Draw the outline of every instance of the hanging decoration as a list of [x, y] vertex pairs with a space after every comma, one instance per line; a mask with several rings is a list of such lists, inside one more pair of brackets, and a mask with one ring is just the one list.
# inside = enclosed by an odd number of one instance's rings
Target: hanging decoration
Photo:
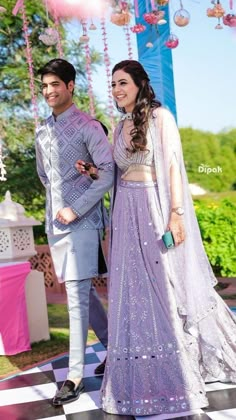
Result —
[[184, 9], [182, 2], [182, 0], [180, 0], [180, 9], [176, 11], [173, 18], [176, 25], [180, 27], [183, 27], [189, 24], [190, 19], [190, 15], [188, 11]]
[[156, 27], [157, 30], [157, 25], [163, 18], [165, 14], [165, 12], [160, 10], [153, 10], [152, 12], [146, 13], [143, 16], [145, 22]]
[[146, 26], [140, 23], [139, 23], [131, 27], [130, 28], [130, 29], [133, 33], [138, 34], [144, 32], [146, 30]]
[[38, 124], [38, 115], [37, 98], [35, 92], [34, 75], [33, 62], [31, 45], [28, 27], [28, 21], [27, 19], [25, 7], [24, 0], [18, 0], [13, 10], [13, 15], [17, 15], [20, 10], [22, 16], [23, 24], [23, 33], [25, 41], [26, 47], [26, 55], [28, 66], [29, 75], [30, 83], [31, 99], [32, 105], [35, 124], [36, 128]]
[[130, 29], [128, 25], [126, 25], [123, 27], [126, 39], [126, 41], [128, 49], [128, 57], [131, 61], [133, 58], [133, 54], [131, 40], [130, 33]]
[[166, 47], [170, 49], [174, 49], [175, 48], [179, 45], [179, 41], [177, 36], [172, 33], [171, 33], [168, 38], [166, 42], [165, 43]]
[[119, 4], [114, 7], [110, 18], [111, 22], [119, 26], [121, 26], [128, 25], [130, 21], [132, 16], [129, 11], [128, 3], [123, 1], [122, 0]]
[[62, 58], [63, 58], [64, 54], [63, 53], [62, 42], [60, 32], [60, 22], [58, 16], [54, 13], [53, 15], [55, 27], [55, 31], [56, 30], [58, 35], [58, 39], [56, 45], [59, 57]]
[[162, 6], [166, 6], [168, 4], [169, 0], [155, 0], [157, 4], [157, 5]]
[[223, 17], [223, 21], [224, 25], [231, 27], [236, 27], [236, 15], [234, 14], [228, 14], [224, 16]]
[[216, 0], [216, 2], [213, 0], [214, 7], [212, 8], [208, 8], [207, 11], [207, 16], [210, 17], [214, 17], [218, 18], [218, 23], [215, 27], [215, 29], [223, 29], [223, 27], [221, 24], [221, 23], [220, 19], [224, 16], [225, 12], [225, 11], [222, 6], [220, 2], [220, 0]]
[[89, 43], [89, 38], [87, 34], [87, 24], [86, 20], [81, 20], [81, 24], [83, 29], [83, 36], [86, 41], [84, 41], [84, 45], [86, 64], [86, 70], [88, 85], [89, 106], [90, 114], [93, 118], [95, 115], [95, 107], [93, 90], [92, 79], [91, 57], [90, 52]]
[[110, 59], [108, 51], [107, 33], [106, 28], [105, 19], [103, 16], [101, 19], [101, 26], [103, 45], [104, 56], [104, 60], [106, 71], [107, 88], [108, 96], [108, 112], [110, 119], [112, 130], [113, 132], [114, 128], [114, 124], [113, 103], [113, 99], [111, 85], [111, 74], [110, 63]]
[[59, 39], [59, 35], [57, 30], [52, 28], [47, 28], [40, 34], [39, 38], [45, 45], [49, 46], [57, 44], [57, 43]]

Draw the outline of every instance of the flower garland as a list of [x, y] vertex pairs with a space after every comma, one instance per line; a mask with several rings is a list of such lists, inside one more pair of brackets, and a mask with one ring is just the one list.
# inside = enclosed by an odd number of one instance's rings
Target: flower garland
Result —
[[34, 75], [33, 62], [31, 45], [29, 32], [28, 27], [28, 23], [24, 1], [25, 0], [18, 0], [14, 8], [12, 14], [16, 15], [20, 9], [22, 17], [23, 23], [23, 35], [25, 40], [26, 48], [26, 55], [28, 66], [29, 75], [30, 81], [30, 85], [31, 99], [35, 124], [36, 128], [38, 124], [38, 113], [37, 98], [35, 92]]
[[111, 86], [111, 79], [110, 60], [108, 50], [107, 35], [105, 23], [105, 19], [103, 16], [101, 19], [101, 24], [102, 36], [104, 48], [103, 47], [104, 55], [104, 60], [106, 71], [107, 86], [108, 96], [108, 112], [110, 119], [112, 130], [113, 132], [114, 130], [114, 123], [113, 104], [113, 100]]
[[86, 64], [86, 69], [88, 84], [89, 105], [90, 112], [91, 116], [95, 117], [95, 107], [93, 90], [92, 79], [91, 59], [90, 54], [89, 42], [89, 38], [87, 34], [87, 24], [86, 20], [81, 20], [81, 24], [83, 29], [83, 34], [81, 38], [80, 36], [80, 42], [84, 43], [85, 56]]
[[133, 54], [131, 40], [130, 33], [130, 29], [128, 25], [125, 25], [123, 28], [125, 34], [127, 46], [128, 48], [128, 57], [131, 61], [133, 58]]

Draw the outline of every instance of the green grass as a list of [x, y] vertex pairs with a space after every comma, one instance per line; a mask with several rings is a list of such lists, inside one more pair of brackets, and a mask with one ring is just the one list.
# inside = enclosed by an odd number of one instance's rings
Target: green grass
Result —
[[[69, 323], [68, 319], [67, 306], [62, 304], [48, 304], [48, 313], [50, 333], [50, 340], [32, 344], [32, 351], [25, 352], [12, 356], [0, 356], [0, 377], [26, 369], [28, 367], [46, 360], [68, 351], [69, 345]], [[97, 341], [97, 339], [93, 331], [89, 329], [88, 340], [88, 344]]]

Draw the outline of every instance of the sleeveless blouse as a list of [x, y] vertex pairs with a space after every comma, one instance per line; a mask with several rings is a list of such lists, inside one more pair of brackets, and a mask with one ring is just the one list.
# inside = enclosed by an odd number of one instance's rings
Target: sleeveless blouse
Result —
[[154, 167], [154, 152], [152, 142], [149, 138], [147, 144], [147, 150], [143, 152], [139, 151], [135, 153], [131, 153], [126, 150], [127, 144], [126, 146], [125, 139], [121, 128], [116, 143], [114, 146], [114, 159], [117, 165], [122, 172], [122, 173], [126, 172], [131, 165], [144, 165]]

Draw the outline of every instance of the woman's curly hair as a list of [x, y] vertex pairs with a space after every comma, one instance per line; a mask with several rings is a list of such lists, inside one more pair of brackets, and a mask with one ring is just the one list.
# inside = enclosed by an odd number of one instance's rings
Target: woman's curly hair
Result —
[[[143, 67], [138, 61], [132, 60], [125, 60], [120, 62], [115, 65], [112, 71], [112, 75], [118, 70], [122, 70], [130, 75], [132, 79], [135, 84], [139, 89], [136, 99], [136, 104], [132, 112], [134, 128], [130, 131], [131, 139], [131, 145], [132, 149], [127, 149], [132, 153], [139, 151], [146, 151], [147, 139], [146, 137], [148, 125], [148, 121], [152, 114], [153, 109], [161, 106], [161, 103], [155, 99], [155, 94], [153, 89], [150, 84], [150, 80], [146, 72]], [[117, 106], [118, 110], [123, 113], [125, 113], [125, 109]]]

